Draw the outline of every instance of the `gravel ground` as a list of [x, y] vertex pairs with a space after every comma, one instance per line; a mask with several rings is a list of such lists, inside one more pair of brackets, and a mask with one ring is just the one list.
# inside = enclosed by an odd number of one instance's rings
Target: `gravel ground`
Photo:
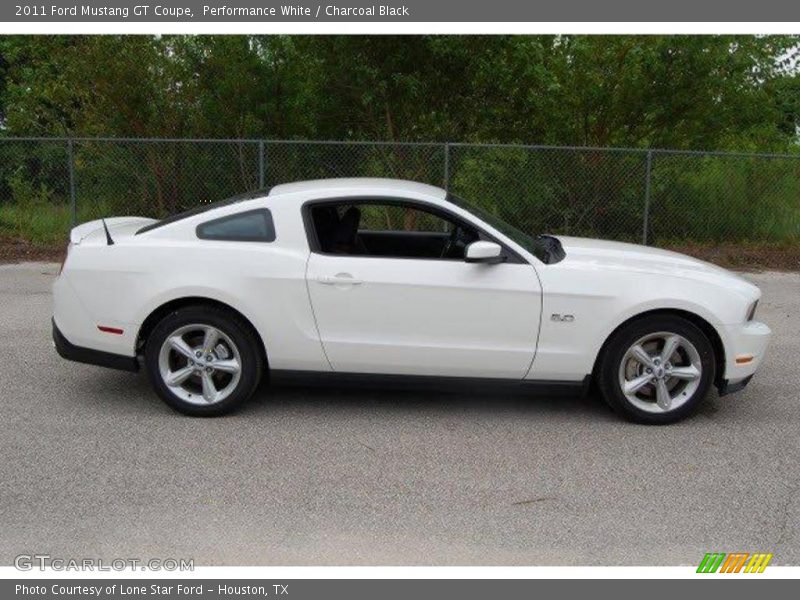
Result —
[[800, 273], [747, 274], [765, 292], [758, 314], [776, 333], [766, 364], [745, 391], [721, 399], [713, 395], [693, 419], [669, 427], [646, 427], [621, 422], [596, 398], [551, 398], [489, 393], [459, 394], [289, 387], [264, 389], [241, 413], [223, 419], [199, 420], [176, 415], [151, 393], [145, 377], [62, 361], [50, 343], [51, 284], [57, 265], [31, 263], [0, 266], [0, 387], [3, 403], [0, 425], [0, 564], [10, 564], [18, 553], [45, 553], [58, 557], [194, 558], [196, 564], [612, 564], [616, 565], [697, 564], [706, 551], [774, 552], [773, 564], [800, 565]]

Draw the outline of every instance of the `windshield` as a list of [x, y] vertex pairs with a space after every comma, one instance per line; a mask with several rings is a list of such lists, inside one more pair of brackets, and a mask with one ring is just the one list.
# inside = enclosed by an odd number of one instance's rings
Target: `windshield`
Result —
[[165, 218], [150, 224], [138, 230], [136, 235], [182, 220], [186, 218], [200, 214], [213, 209], [256, 198], [263, 196], [268, 195], [270, 188], [264, 188], [258, 190], [250, 191], [239, 194], [217, 201], [209, 203], [205, 203], [193, 208]]
[[537, 239], [513, 226], [499, 217], [476, 205], [468, 202], [452, 194], [448, 193], [447, 198], [448, 201], [468, 211], [487, 223], [508, 237], [541, 260], [544, 260], [544, 256], [546, 251]]

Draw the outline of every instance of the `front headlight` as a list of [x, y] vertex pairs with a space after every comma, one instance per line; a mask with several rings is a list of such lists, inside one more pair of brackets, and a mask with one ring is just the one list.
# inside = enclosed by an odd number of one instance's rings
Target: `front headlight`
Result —
[[754, 319], [756, 311], [758, 304], [759, 300], [757, 300], [752, 303], [748, 309], [746, 317], [746, 321], [751, 321]]

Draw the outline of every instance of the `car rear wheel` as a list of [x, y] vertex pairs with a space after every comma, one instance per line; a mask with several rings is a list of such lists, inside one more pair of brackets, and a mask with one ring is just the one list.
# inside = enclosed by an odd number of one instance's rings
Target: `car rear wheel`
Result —
[[165, 317], [152, 331], [145, 346], [145, 363], [152, 386], [162, 399], [175, 410], [191, 416], [218, 416], [236, 409], [252, 395], [260, 379], [263, 367], [257, 339], [248, 325], [232, 312], [209, 306], [191, 306], [176, 310]]
[[598, 380], [604, 397], [610, 406], [628, 419], [641, 423], [662, 424], [675, 422], [691, 414], [706, 396], [714, 380], [716, 366], [713, 348], [704, 332], [689, 321], [678, 316], [658, 315], [636, 320], [622, 326], [609, 340], [599, 366]]

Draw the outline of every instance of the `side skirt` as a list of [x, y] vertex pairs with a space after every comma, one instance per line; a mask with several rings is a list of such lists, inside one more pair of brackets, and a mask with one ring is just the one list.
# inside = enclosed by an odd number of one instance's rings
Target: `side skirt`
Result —
[[588, 392], [592, 378], [589, 373], [580, 381], [530, 380], [459, 377], [350, 373], [286, 370], [270, 370], [269, 375], [270, 383], [276, 385], [329, 387], [334, 386], [368, 389], [433, 390], [448, 392], [484, 392], [501, 390], [547, 396], [585, 396]]

